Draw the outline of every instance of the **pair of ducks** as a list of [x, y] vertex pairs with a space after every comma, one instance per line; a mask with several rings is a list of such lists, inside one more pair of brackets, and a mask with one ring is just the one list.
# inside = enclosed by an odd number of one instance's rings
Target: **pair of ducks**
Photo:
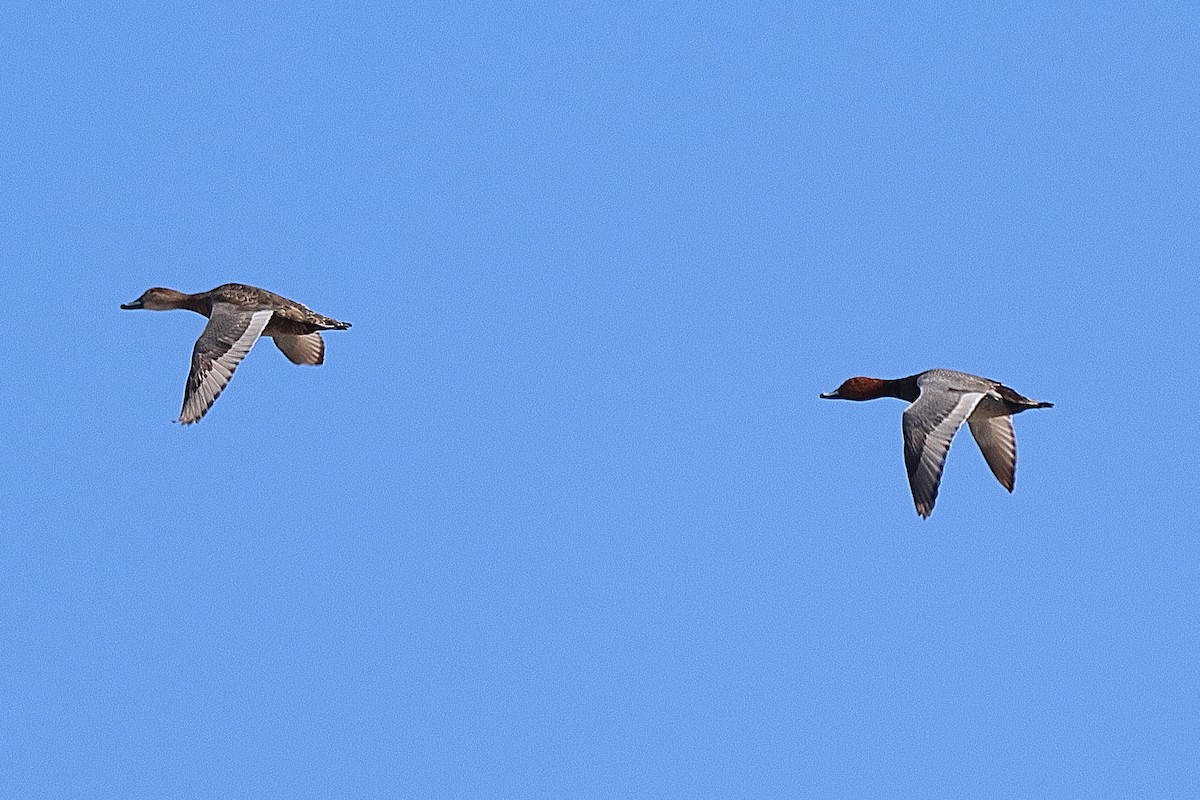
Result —
[[[1049, 408], [1053, 404], [1031, 400], [998, 382], [966, 373], [936, 368], [906, 378], [887, 380], [865, 377], [850, 378], [834, 391], [819, 395], [823, 399], [868, 400], [891, 396], [911, 403], [903, 413], [904, 455], [916, 512], [925, 519], [933, 512], [948, 447], [965, 420], [994, 475], [1009, 492], [1014, 491], [1016, 448], [1011, 416], [1030, 409]], [[122, 309], [191, 310], [210, 318], [195, 345], [179, 423], [187, 425], [201, 420], [228, 383], [239, 364], [261, 336], [270, 336], [287, 358], [297, 365], [320, 365], [324, 359], [324, 344], [320, 331], [348, 329], [351, 325], [309, 310], [306, 306], [260, 288], [231, 282], [204, 293], [186, 294], [167, 288], [151, 288], [133, 302], [121, 305]]]

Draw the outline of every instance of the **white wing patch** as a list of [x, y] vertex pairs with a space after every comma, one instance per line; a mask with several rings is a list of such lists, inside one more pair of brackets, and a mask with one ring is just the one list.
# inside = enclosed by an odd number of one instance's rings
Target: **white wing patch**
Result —
[[224, 389], [241, 361], [248, 353], [260, 336], [273, 314], [272, 310], [261, 310], [250, 313], [238, 310], [228, 304], [218, 303], [214, 307], [208, 324], [196, 342], [182, 410], [179, 422], [186, 425], [201, 419]]

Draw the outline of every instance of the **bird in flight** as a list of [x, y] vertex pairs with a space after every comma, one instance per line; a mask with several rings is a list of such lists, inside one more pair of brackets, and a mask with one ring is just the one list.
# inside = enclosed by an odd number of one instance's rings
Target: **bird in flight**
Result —
[[945, 461], [951, 442], [962, 423], [966, 421], [993, 474], [1008, 491], [1012, 493], [1015, 482], [1016, 445], [1011, 416], [1030, 409], [1049, 408], [1054, 404], [1030, 399], [996, 381], [954, 370], [934, 369], [903, 378], [887, 380], [867, 377], [853, 377], [844, 382], [835, 391], [819, 395], [824, 399], [867, 400], [893, 396], [911, 403], [903, 414], [904, 454], [910, 486], [917, 512], [923, 518], [928, 518], [933, 510]]
[[128, 310], [137, 309], [160, 310], [185, 309], [200, 313], [209, 319], [194, 348], [179, 422], [185, 425], [195, 423], [203, 417], [227, 385], [238, 365], [261, 336], [269, 336], [289, 360], [299, 365], [319, 365], [323, 363], [325, 346], [319, 331], [349, 329], [351, 325], [312, 311], [303, 305], [263, 289], [231, 282], [202, 293], [190, 294], [159, 287], [148, 289], [137, 299], [119, 307]]

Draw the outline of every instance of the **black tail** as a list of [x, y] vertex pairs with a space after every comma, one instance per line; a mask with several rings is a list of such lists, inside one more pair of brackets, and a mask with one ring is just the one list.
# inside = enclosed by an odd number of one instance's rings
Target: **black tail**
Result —
[[1010, 414], [1016, 414], [1028, 410], [1046, 408], [1051, 408], [1055, 405], [1052, 403], [1035, 401], [1027, 398], [1020, 397], [1020, 399], [1010, 399], [1006, 398], [1006, 406]]

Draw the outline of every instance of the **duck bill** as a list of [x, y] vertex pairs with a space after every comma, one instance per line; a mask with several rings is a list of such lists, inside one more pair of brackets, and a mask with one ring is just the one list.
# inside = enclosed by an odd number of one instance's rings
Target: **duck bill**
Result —
[[132, 310], [143, 309], [144, 305], [141, 299], [139, 299], [128, 303], [119, 305], [122, 310]]
[[842, 399], [840, 394], [837, 390], [833, 390], [835, 391], [820, 394], [819, 397], [821, 399]]

